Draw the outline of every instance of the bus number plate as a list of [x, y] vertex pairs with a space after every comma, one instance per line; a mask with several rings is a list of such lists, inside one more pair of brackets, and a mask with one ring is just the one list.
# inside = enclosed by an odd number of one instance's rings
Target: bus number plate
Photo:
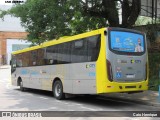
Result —
[[135, 78], [135, 74], [127, 74], [126, 77], [129, 78]]

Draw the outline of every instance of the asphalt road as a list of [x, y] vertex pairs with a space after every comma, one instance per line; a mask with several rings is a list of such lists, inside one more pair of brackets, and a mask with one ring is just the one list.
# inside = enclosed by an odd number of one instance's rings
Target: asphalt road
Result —
[[155, 111], [160, 109], [158, 107], [143, 105], [140, 103], [129, 102], [125, 100], [113, 99], [102, 97], [87, 97], [81, 96], [69, 98], [65, 100], [60, 101], [55, 99], [52, 95], [52, 92], [36, 90], [28, 90], [24, 92], [20, 92], [19, 87], [13, 86], [12, 86], [10, 81], [6, 79], [1, 79], [0, 82], [0, 101], [1, 105], [0, 106], [0, 110], [7, 111], [13, 111], [17, 110], [22, 111], [68, 111], [147, 111]]

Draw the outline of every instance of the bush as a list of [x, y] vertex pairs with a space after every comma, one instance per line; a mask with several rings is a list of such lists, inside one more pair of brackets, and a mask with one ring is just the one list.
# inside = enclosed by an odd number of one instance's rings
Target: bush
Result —
[[159, 91], [158, 90], [158, 88], [160, 84], [160, 77], [159, 79], [160, 75], [159, 77], [160, 65], [160, 53], [150, 53], [148, 54], [149, 62], [149, 84], [150, 88], [148, 89], [153, 90]]

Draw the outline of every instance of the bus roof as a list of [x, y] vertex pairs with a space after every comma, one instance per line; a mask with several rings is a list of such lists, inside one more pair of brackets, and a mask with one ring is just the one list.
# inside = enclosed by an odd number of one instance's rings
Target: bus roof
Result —
[[48, 41], [36, 46], [31, 47], [16, 51], [12, 52], [12, 54], [17, 54], [29, 51], [35, 50], [41, 48], [42, 48], [53, 45], [59, 44], [65, 42], [73, 41], [74, 40], [79, 39], [90, 36], [102, 33], [105, 29], [106, 31], [106, 28], [103, 28], [95, 30], [88, 32], [87, 32], [80, 34], [72, 36], [69, 36], [65, 37], [67, 36], [61, 37], [57, 40], [55, 39]]

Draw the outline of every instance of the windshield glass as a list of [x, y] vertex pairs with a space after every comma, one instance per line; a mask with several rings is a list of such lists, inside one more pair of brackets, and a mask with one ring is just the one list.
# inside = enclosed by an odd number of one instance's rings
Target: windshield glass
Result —
[[144, 40], [144, 38], [143, 34], [139, 34], [130, 32], [114, 31], [110, 31], [110, 46], [111, 50], [113, 50], [119, 52], [130, 52], [135, 53], [140, 52], [144, 52], [145, 45]]

